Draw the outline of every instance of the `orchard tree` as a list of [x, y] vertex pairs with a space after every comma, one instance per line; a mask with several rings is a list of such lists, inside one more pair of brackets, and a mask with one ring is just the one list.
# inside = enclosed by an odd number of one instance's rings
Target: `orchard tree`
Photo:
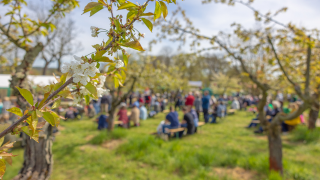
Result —
[[73, 20], [69, 19], [70, 20], [59, 20], [54, 22], [56, 29], [53, 33], [51, 33], [53, 37], [51, 37], [47, 36], [46, 38], [49, 43], [44, 49], [41, 54], [41, 58], [45, 61], [45, 66], [44, 64], [42, 75], [46, 75], [49, 64], [56, 62], [58, 64], [57, 71], [61, 73], [62, 60], [66, 57], [72, 55], [81, 50], [81, 43], [75, 41], [77, 34], [75, 24]]
[[[287, 9], [283, 8], [273, 14], [269, 13], [263, 14], [251, 7], [252, 0], [245, 3], [241, 1], [229, 0], [220, 2], [232, 5], [239, 3], [245, 5], [254, 11], [255, 19], [259, 22], [263, 20], [261, 23], [262, 27], [258, 29], [249, 30], [245, 29], [239, 24], [234, 23], [233, 26], [235, 26], [234, 34], [219, 33], [218, 35], [208, 36], [199, 33], [199, 31], [186, 16], [185, 12], [180, 9], [173, 14], [176, 15], [180, 11], [185, 21], [182, 25], [177, 18], [171, 18], [171, 21], [163, 22], [159, 22], [163, 33], [174, 35], [178, 34], [174, 40], [178, 40], [186, 42], [187, 38], [192, 38], [192, 46], [196, 45], [199, 41], [206, 41], [211, 43], [213, 49], [217, 45], [220, 49], [225, 51], [228, 56], [240, 63], [242, 70], [260, 90], [262, 95], [258, 105], [259, 119], [264, 129], [267, 133], [269, 148], [269, 165], [270, 169], [281, 173], [283, 172], [282, 157], [281, 123], [286, 120], [294, 119], [314, 104], [319, 105], [319, 100], [310, 93], [318, 94], [319, 86], [315, 85], [312, 92], [310, 84], [311, 75], [311, 62], [316, 60], [312, 52], [318, 43], [317, 34], [318, 30], [311, 31], [304, 28], [299, 28], [290, 23], [286, 25], [274, 20], [273, 16], [279, 14]], [[262, 76], [271, 75], [252, 70], [252, 64], [248, 63], [249, 57], [257, 57], [272, 66], [273, 64], [278, 71], [284, 75], [304, 103], [300, 105], [298, 110], [287, 115], [282, 113], [277, 114], [277, 116], [273, 118], [271, 123], [269, 124], [265, 116], [264, 107], [267, 100], [268, 92], [273, 89], [268, 78]], [[278, 56], [282, 49], [287, 49], [283, 52], [291, 52], [298, 47], [300, 53], [293, 54], [295, 59], [300, 62], [300, 73], [294, 74], [299, 76], [299, 81], [294, 80], [286, 73], [290, 69], [282, 65], [284, 60], [281, 58], [287, 56], [291, 53], [288, 53]], [[287, 61], [292, 61], [289, 57]], [[265, 68], [261, 65], [261, 69]]]
[[[155, 1], [155, 9], [154, 13], [144, 11], [151, 0], [147, 0], [143, 5], [133, 3], [125, 0], [118, 0], [91, 2], [86, 5], [83, 13], [90, 13], [91, 16], [104, 9], [110, 12], [109, 23], [109, 29], [105, 29], [97, 27], [91, 27], [93, 37], [97, 37], [101, 33], [106, 33], [109, 39], [107, 41], [92, 46], [97, 50], [90, 55], [79, 57], [74, 56], [75, 61], [68, 63], [64, 63], [62, 69], [62, 75], [56, 80], [59, 82], [43, 87], [45, 92], [43, 101], [38, 102], [34, 101], [33, 94], [28, 90], [22, 87], [21, 83], [24, 79], [34, 60], [44, 47], [41, 43], [34, 45], [30, 43], [32, 35], [36, 33], [42, 33], [46, 34], [46, 29], [54, 28], [51, 19], [57, 15], [62, 14], [78, 5], [78, 2], [73, 0], [59, 0], [53, 1], [53, 5], [49, 15], [44, 22], [33, 20], [29, 18], [25, 15], [21, 16], [21, 3], [27, 4], [22, 0], [13, 1], [7, 0], [2, 0], [1, 4], [8, 6], [11, 5], [12, 11], [9, 11], [10, 19], [8, 23], [0, 25], [1, 32], [14, 44], [18, 47], [26, 51], [24, 59], [17, 69], [12, 81], [12, 86], [17, 85], [15, 89], [25, 100], [28, 105], [24, 106], [24, 111], [16, 107], [7, 110], [21, 117], [0, 133], [0, 140], [3, 141], [4, 136], [9, 133], [16, 134], [22, 131], [28, 135], [32, 140], [27, 141], [27, 147], [25, 151], [25, 159], [23, 167], [15, 179], [49, 179], [52, 169], [53, 162], [51, 149], [52, 143], [50, 127], [59, 125], [61, 117], [51, 110], [58, 107], [62, 98], [72, 98], [75, 105], [80, 103], [84, 99], [87, 105], [91, 99], [96, 99], [104, 93], [105, 93], [104, 84], [106, 76], [112, 76], [114, 80], [114, 84], [116, 88], [123, 85], [123, 75], [122, 71], [127, 69], [125, 66], [128, 62], [128, 56], [123, 47], [144, 51], [137, 38], [143, 35], [132, 25], [137, 21], [142, 21], [152, 31], [153, 24], [143, 17], [148, 16], [153, 16], [156, 21], [160, 16], [167, 17], [167, 10], [166, 3], [172, 3], [172, 0], [159, 1]], [[7, 152], [13, 145], [13, 143], [6, 143], [0, 147], [0, 174], [2, 178], [6, 168], [6, 162], [11, 163], [12, 154]], [[99, 68], [101, 62], [106, 62], [111, 69], [108, 73], [100, 73]], [[123, 53], [123, 60], [117, 59], [113, 61], [105, 55], [111, 56], [119, 51]], [[127, 17], [123, 20], [122, 16], [115, 14], [113, 7], [119, 10], [128, 10]], [[45, 133], [40, 135], [40, 129], [48, 127], [50, 131], [44, 130]], [[11, 32], [11, 25], [20, 30]], [[40, 119], [44, 120], [42, 123]]]

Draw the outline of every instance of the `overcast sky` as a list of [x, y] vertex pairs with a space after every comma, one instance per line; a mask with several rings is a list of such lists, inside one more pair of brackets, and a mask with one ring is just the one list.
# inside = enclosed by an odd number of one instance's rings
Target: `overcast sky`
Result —
[[[185, 11], [187, 15], [200, 30], [202, 34], [209, 35], [214, 35], [220, 31], [230, 31], [230, 24], [237, 22], [248, 28], [255, 27], [255, 22], [253, 12], [245, 6], [238, 4], [234, 6], [230, 6], [223, 4], [218, 4], [214, 3], [204, 4], [201, 3], [202, 0], [176, 0]], [[319, 28], [320, 24], [320, 13], [319, 9], [320, 5], [320, 0], [255, 0], [252, 6], [263, 13], [274, 12], [283, 7], [288, 7], [287, 13], [282, 13], [276, 17], [277, 20], [284, 23], [292, 22], [297, 25], [301, 25], [310, 28]], [[80, 7], [73, 11], [71, 16], [79, 30], [78, 40], [82, 42], [83, 50], [75, 55], [81, 56], [88, 54], [94, 51], [91, 45], [99, 43], [103, 40], [107, 40], [105, 36], [100, 36], [97, 38], [91, 37], [90, 26], [95, 26], [109, 29], [109, 20], [106, 18], [110, 16], [107, 10], [103, 10], [91, 17], [87, 14], [81, 15], [83, 9], [90, 0], [80, 0]], [[142, 47], [147, 48], [149, 41], [155, 38], [156, 32], [151, 33], [145, 26], [137, 22], [136, 27], [140, 32], [145, 33], [145, 39], [141, 40]], [[169, 46], [176, 50], [175, 44], [165, 41], [153, 48], [152, 54], [158, 54], [162, 47]], [[176, 8], [174, 4], [170, 4], [169, 9], [169, 15]], [[40, 60], [36, 60], [35, 66], [42, 66], [43, 64]], [[152, 11], [154, 8], [154, 2], [151, 2], [150, 6], [147, 10]], [[131, 2], [136, 2], [143, 4], [144, 0], [135, 0]], [[189, 47], [187, 45], [183, 50], [188, 53]], [[69, 57], [64, 60], [69, 62], [73, 57]]]

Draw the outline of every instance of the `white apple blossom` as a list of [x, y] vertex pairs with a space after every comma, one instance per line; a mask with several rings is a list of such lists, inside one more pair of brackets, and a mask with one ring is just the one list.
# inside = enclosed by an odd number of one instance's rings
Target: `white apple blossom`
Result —
[[82, 58], [75, 55], [73, 56], [75, 60], [81, 62], [79, 63], [83, 63], [84, 62]]
[[92, 63], [88, 66], [84, 72], [84, 74], [90, 76], [90, 77], [94, 77], [96, 74], [97, 73], [101, 72], [99, 70], [96, 66], [96, 64], [98, 63], [94, 62]]
[[97, 95], [98, 97], [102, 97], [103, 94], [107, 92], [107, 90], [102, 88], [97, 88]]
[[80, 89], [80, 93], [84, 95], [88, 95], [90, 92], [83, 86], [81, 86]]
[[81, 96], [78, 96], [73, 99], [73, 104], [76, 105], [80, 103], [82, 99]]
[[90, 27], [91, 31], [91, 36], [94, 37], [98, 37], [98, 32], [99, 28], [94, 26], [92, 26]]
[[119, 68], [124, 67], [124, 62], [122, 60], [118, 60], [114, 63], [116, 63], [115, 68]]

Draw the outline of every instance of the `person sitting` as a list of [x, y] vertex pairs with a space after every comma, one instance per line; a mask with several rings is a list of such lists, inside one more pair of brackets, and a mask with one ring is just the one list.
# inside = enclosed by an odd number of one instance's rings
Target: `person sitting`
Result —
[[212, 120], [210, 123], [216, 123], [217, 114], [218, 110], [218, 105], [217, 104], [213, 104], [213, 108], [212, 106], [213, 110], [212, 115], [211, 114]]
[[190, 113], [191, 114], [192, 114], [194, 122], [195, 130], [194, 132], [197, 132], [198, 123], [199, 119], [197, 115], [197, 112], [191, 107], [193, 106], [188, 106], [188, 110]]
[[130, 117], [130, 121], [133, 121], [135, 127], [136, 126], [140, 126], [139, 121], [140, 123], [140, 118], [139, 120], [140, 115], [140, 111], [138, 107], [139, 107], [139, 102], [134, 102], [133, 104], [133, 108], [132, 108]]
[[[268, 105], [267, 116], [269, 115], [270, 117], [268, 120], [270, 123], [272, 120], [277, 114], [281, 112], [280, 108], [281, 106], [280, 102], [276, 101], [272, 101], [272, 106]], [[255, 133], [262, 133], [263, 131], [263, 129], [261, 125], [260, 128], [256, 131], [253, 132]], [[271, 112], [270, 109], [268, 108], [273, 107], [273, 109]]]
[[97, 119], [98, 126], [98, 130], [101, 130], [109, 128], [108, 127], [107, 118], [109, 117], [103, 114], [101, 114]]
[[[291, 129], [290, 128], [295, 126], [301, 123], [300, 116], [297, 116], [296, 118], [289, 120], [284, 121], [282, 124], [282, 130], [283, 132], [287, 132]], [[298, 105], [295, 103], [291, 103], [290, 105], [289, 103], [288, 109], [290, 109], [290, 113], [293, 113], [298, 110]]]
[[170, 129], [174, 129], [179, 128], [180, 123], [179, 125], [178, 113], [175, 111], [174, 111], [172, 107], [170, 107], [170, 111], [166, 116], [165, 123], [162, 127], [162, 131], [163, 133], [167, 133], [168, 135], [167, 130]]
[[223, 102], [224, 101], [220, 101], [218, 106], [217, 109], [217, 115], [218, 117], [223, 118], [225, 116], [225, 112], [226, 112], [225, 106]]
[[77, 117], [77, 113], [76, 109], [71, 106], [69, 106], [68, 109], [65, 114], [65, 118], [66, 120], [69, 119], [75, 119]]
[[129, 128], [129, 122], [127, 114], [126, 103], [122, 102], [120, 105], [120, 109], [118, 113], [117, 112], [117, 116], [119, 116], [118, 120], [121, 121], [122, 121], [122, 127], [125, 128]]
[[239, 110], [240, 109], [240, 105], [239, 102], [235, 96], [233, 99], [233, 101], [231, 105], [231, 109]]
[[183, 119], [181, 123], [181, 127], [186, 127], [187, 129], [187, 134], [194, 134], [195, 130], [195, 127], [193, 115], [188, 111], [187, 107], [183, 107], [182, 110], [184, 114], [184, 115]]
[[144, 104], [140, 104], [140, 119], [145, 120], [147, 119], [147, 115], [148, 117], [146, 106], [145, 108]]

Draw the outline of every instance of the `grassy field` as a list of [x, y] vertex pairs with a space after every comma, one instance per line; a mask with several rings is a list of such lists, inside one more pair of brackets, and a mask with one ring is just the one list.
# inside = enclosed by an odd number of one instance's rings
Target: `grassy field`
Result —
[[[179, 140], [173, 139], [167, 142], [156, 138], [149, 134], [155, 131], [160, 121], [164, 119], [164, 114], [159, 114], [155, 117], [142, 122], [140, 127], [127, 130], [118, 128], [110, 135], [106, 131], [98, 132], [96, 124], [89, 120], [62, 122], [60, 132], [56, 137], [53, 148], [54, 158], [54, 169], [51, 180], [75, 179], [79, 180], [98, 179], [160, 179], [206, 179], [221, 180], [244, 179], [263, 180], [268, 179], [272, 180], [281, 179], [277, 174], [268, 171], [267, 141], [265, 136], [253, 134], [253, 129], [245, 129], [253, 116], [243, 112], [238, 112], [237, 114], [228, 116], [217, 124], [208, 124], [200, 128], [197, 134], [183, 138]], [[284, 136], [284, 179], [301, 180], [320, 179], [320, 148], [319, 133], [308, 134], [305, 127], [299, 127], [294, 133]], [[13, 165], [7, 169], [4, 179], [10, 179], [16, 175], [22, 163], [22, 149], [12, 151], [20, 156], [13, 158]]]

